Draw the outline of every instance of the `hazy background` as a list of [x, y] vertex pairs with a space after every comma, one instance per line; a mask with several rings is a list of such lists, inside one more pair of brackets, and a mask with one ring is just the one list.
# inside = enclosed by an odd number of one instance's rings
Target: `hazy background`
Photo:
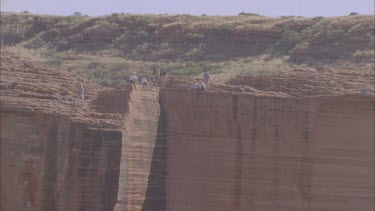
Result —
[[43, 14], [66, 15], [70, 15], [77, 11], [86, 15], [95, 16], [104, 15], [114, 13], [151, 14], [187, 14], [200, 15], [204, 14], [211, 15], [236, 15], [241, 12], [256, 13], [268, 16], [289, 16], [287, 15], [315, 17], [316, 16], [345, 16], [352, 12], [358, 12], [359, 14], [374, 15], [374, 0], [1, 0], [1, 11], [16, 12], [28, 11], [32, 13]]

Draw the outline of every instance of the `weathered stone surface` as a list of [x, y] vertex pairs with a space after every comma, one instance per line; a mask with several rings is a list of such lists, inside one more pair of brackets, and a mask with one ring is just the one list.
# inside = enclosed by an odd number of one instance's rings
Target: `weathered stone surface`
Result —
[[[238, 86], [211, 86], [215, 92], [200, 92], [183, 89], [173, 89], [173, 84], [164, 89], [146, 86], [127, 86], [120, 89], [104, 90], [67, 72], [53, 70], [39, 66], [2, 52], [1, 81], [1, 211], [31, 210], [36, 211], [68, 210], [75, 211], [91, 210], [140, 211], [186, 211], [269, 210], [306, 211], [310, 210], [331, 211], [374, 210], [374, 100], [372, 94], [345, 95], [345, 90], [336, 96], [326, 96], [301, 98], [285, 89], [284, 94], [267, 90], [247, 88], [244, 93], [231, 92]], [[84, 83], [88, 88], [89, 97], [83, 106], [77, 105], [74, 87], [71, 83]]]
[[143, 204], [146, 196], [146, 191], [149, 184], [149, 178], [151, 166], [155, 149], [155, 142], [158, 136], [158, 123], [160, 111], [159, 100], [159, 89], [152, 87], [143, 87], [139, 86], [134, 89], [130, 95], [129, 107], [129, 111], [125, 117], [122, 142], [123, 142], [121, 162], [120, 167], [118, 200], [114, 211], [120, 211], [141, 210]]
[[216, 210], [297, 210], [372, 210], [374, 206], [374, 100], [370, 97], [362, 97], [350, 96], [302, 99], [259, 97], [243, 94], [194, 93], [189, 91], [177, 93], [170, 90], [162, 90], [161, 95], [161, 103], [166, 112], [166, 155], [165, 194], [160, 196], [165, 198], [166, 210]]
[[122, 135], [120, 131], [116, 131], [88, 128], [84, 125], [75, 124], [67, 120], [46, 115], [2, 112], [1, 117], [1, 210], [111, 210], [115, 203], [118, 189], [118, 182], [119, 166], [121, 155]]

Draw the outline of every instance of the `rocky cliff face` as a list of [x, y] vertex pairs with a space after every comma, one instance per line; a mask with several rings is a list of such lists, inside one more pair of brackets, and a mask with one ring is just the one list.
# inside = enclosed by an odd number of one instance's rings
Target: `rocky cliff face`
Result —
[[[157, 136], [157, 126], [159, 112], [158, 89], [150, 87], [128, 87], [118, 90], [101, 90], [89, 82], [76, 77], [67, 72], [54, 70], [22, 60], [14, 55], [6, 52], [2, 52], [1, 81], [1, 210], [113, 210], [116, 205], [116, 210], [140, 209], [143, 203], [148, 182], [148, 178], [152, 157], [154, 142]], [[75, 89], [79, 83], [85, 84], [87, 103], [81, 106], [76, 102]]]
[[177, 92], [173, 90], [163, 90], [161, 94], [161, 104], [164, 108], [165, 128], [165, 151], [167, 172], [164, 178], [165, 188], [164, 194], [166, 210], [311, 210], [369, 210], [373, 209], [374, 183], [373, 179], [374, 151], [374, 103], [372, 98], [351, 96], [302, 99], [259, 97], [243, 94], [230, 94]]
[[105, 130], [89, 128], [85, 125], [76, 124], [66, 119], [42, 114], [2, 112], [1, 117], [1, 210], [110, 210], [116, 198], [117, 194], [120, 154], [122, 136], [121, 131]]
[[160, 111], [159, 100], [159, 89], [152, 87], [137, 87], [132, 92], [130, 96], [129, 107], [129, 111], [125, 118], [122, 143], [122, 157], [120, 165], [119, 186], [119, 192], [117, 198], [117, 202], [114, 210], [118, 211], [129, 210], [141, 210], [145, 200], [147, 188], [149, 184], [149, 176], [155, 148], [155, 144], [158, 134], [158, 123]]
[[[1, 211], [16, 210], [114, 210], [119, 211], [202, 210], [289, 210], [372, 210], [374, 203], [374, 106], [373, 95], [346, 95], [342, 92], [336, 96], [291, 97], [291, 92], [283, 90], [284, 94], [259, 90], [246, 93], [224, 92], [215, 87], [215, 92], [197, 92], [183, 89], [131, 86], [120, 89], [104, 90], [63, 71], [56, 71], [24, 61], [10, 54], [2, 52], [1, 105]], [[82, 107], [76, 103], [72, 81], [84, 83], [89, 97]]]
[[89, 82], [82, 80], [67, 72], [49, 69], [43, 66], [31, 63], [6, 52], [1, 52], [1, 206], [1, 210], [110, 210], [116, 200], [118, 188], [119, 163], [121, 158], [122, 135], [120, 127], [123, 116], [117, 116], [98, 112], [89, 105], [79, 106], [76, 100], [75, 91], [77, 83], [84, 83], [88, 100], [92, 100], [94, 96], [94, 90], [99, 88]]

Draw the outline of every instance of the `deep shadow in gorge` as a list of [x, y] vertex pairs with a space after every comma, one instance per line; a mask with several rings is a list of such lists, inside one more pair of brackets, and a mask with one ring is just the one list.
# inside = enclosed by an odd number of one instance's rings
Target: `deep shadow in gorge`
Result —
[[167, 114], [165, 108], [160, 103], [160, 117], [158, 122], [157, 137], [155, 143], [152, 159], [151, 167], [145, 196], [145, 200], [142, 207], [142, 211], [162, 211], [166, 210], [166, 190], [165, 183], [167, 171], [166, 167], [167, 155], [166, 131], [167, 127]]

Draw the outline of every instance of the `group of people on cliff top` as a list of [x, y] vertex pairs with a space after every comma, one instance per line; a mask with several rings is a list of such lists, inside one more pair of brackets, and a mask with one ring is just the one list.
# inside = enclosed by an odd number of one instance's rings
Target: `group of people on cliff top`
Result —
[[[166, 70], [160, 70], [158, 66], [152, 70], [153, 78], [150, 78], [146, 76], [141, 77], [140, 82], [139, 82], [139, 78], [137, 77], [136, 72], [134, 72], [130, 75], [129, 80], [130, 84], [138, 84], [138, 83], [142, 85], [159, 85], [163, 87], [165, 84]], [[203, 79], [198, 79], [194, 80], [191, 86], [191, 89], [195, 90], [208, 91], [210, 75], [205, 69], [203, 76]]]
[[201, 79], [197, 79], [192, 83], [191, 88], [193, 90], [208, 91], [209, 86], [209, 82], [210, 76], [208, 72], [206, 70], [203, 75], [203, 80]]
[[136, 77], [136, 72], [133, 72], [129, 78], [130, 85], [131, 84], [138, 84], [138, 82], [142, 85], [159, 85], [164, 86], [166, 74], [167, 74], [166, 70], [159, 70], [161, 69], [157, 66], [158, 67], [153, 68], [152, 72], [153, 76], [153, 78], [147, 77], [149, 76], [144, 76], [139, 80], [137, 76]]
[[[167, 73], [166, 70], [160, 70], [158, 66], [152, 70], [153, 78], [149, 78], [148, 76], [144, 76], [139, 80], [139, 79], [136, 74], [136, 72], [134, 72], [130, 75], [129, 80], [130, 84], [138, 84], [138, 82], [142, 85], [159, 85], [163, 87], [165, 84], [165, 78]], [[198, 79], [194, 80], [191, 86], [192, 91], [193, 90], [208, 91], [210, 75], [207, 71], [204, 71], [203, 78], [204, 79]], [[80, 83], [77, 88], [77, 100], [79, 105], [82, 105], [84, 101], [85, 97], [84, 96], [85, 90], [82, 84], [83, 83]]]

